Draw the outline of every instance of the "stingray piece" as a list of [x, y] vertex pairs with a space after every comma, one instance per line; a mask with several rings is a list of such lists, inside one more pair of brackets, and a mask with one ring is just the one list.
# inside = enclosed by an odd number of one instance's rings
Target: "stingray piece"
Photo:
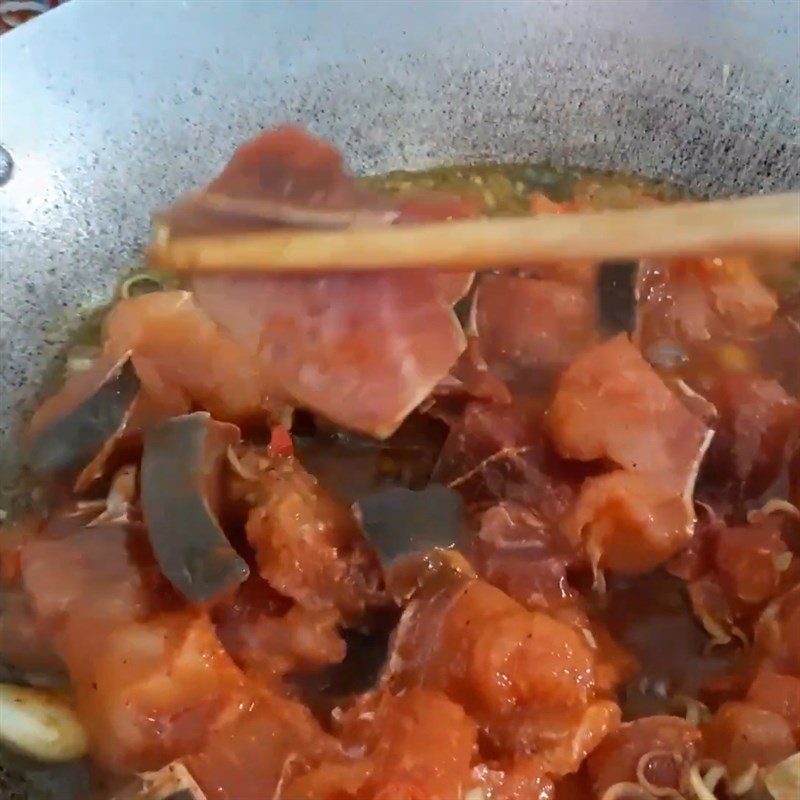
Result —
[[609, 334], [624, 332], [631, 333], [635, 330], [638, 293], [637, 288], [639, 265], [634, 261], [609, 262], [601, 262], [597, 275], [597, 301], [598, 319], [600, 327]]
[[693, 492], [699, 466], [714, 432], [673, 393], [623, 333], [586, 352], [564, 372], [546, 418], [550, 437], [563, 458], [609, 463], [620, 468], [587, 478], [563, 529], [575, 544], [582, 541], [594, 566], [632, 573], [650, 570], [672, 556], [691, 540], [695, 523]]
[[595, 301], [587, 287], [579, 284], [502, 274], [481, 276], [474, 294], [469, 328], [478, 338], [482, 354], [489, 369], [512, 387], [527, 393], [549, 387], [555, 375], [597, 339]]
[[459, 493], [450, 488], [438, 485], [432, 485], [418, 491], [398, 487], [379, 492], [362, 499], [354, 505], [354, 509], [369, 540], [379, 553], [384, 566], [389, 566], [400, 557], [437, 548], [447, 549], [453, 547], [459, 539], [463, 517], [462, 501]]
[[140, 387], [138, 378], [130, 361], [129, 353], [117, 359], [102, 358], [88, 371], [80, 374], [67, 383], [60, 392], [47, 400], [35, 414], [29, 429], [29, 457], [32, 468], [39, 473], [77, 469], [86, 466], [125, 425]]
[[148, 433], [145, 439], [141, 473], [142, 508], [154, 554], [162, 572], [175, 588], [191, 602], [201, 602], [214, 599], [233, 589], [248, 577], [249, 569], [227, 540], [215, 516], [220, 474], [226, 449], [240, 439], [236, 426], [215, 421], [204, 411], [169, 419]]
[[[191, 284], [197, 304], [250, 355], [271, 395], [290, 399], [294, 405], [313, 409], [339, 425], [385, 438], [390, 435], [448, 372], [464, 348], [466, 340], [451, 305], [470, 289], [471, 273], [441, 275], [432, 271], [414, 274], [388, 270], [368, 275], [353, 273], [297, 275], [196, 275]], [[397, 224], [469, 216], [473, 209], [458, 199], [425, 197], [398, 204], [358, 185], [343, 168], [341, 156], [331, 145], [293, 127], [281, 127], [240, 146], [222, 172], [206, 189], [179, 202], [159, 217], [165, 235], [175, 237], [292, 225]]]

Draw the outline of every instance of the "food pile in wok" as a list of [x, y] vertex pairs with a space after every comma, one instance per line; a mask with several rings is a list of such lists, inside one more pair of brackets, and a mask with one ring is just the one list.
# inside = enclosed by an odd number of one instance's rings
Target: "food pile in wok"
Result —
[[[626, 800], [797, 796], [800, 761], [800, 287], [796, 263], [709, 254], [707, 258], [519, 265], [501, 273], [401, 271], [299, 275], [195, 275], [182, 285], [157, 272], [134, 275], [104, 315], [100, 340], [69, 353], [65, 382], [35, 412], [24, 441], [37, 482], [37, 509], [8, 521], [0, 537], [1, 738], [10, 753], [70, 774], [57, 797], [101, 790], [120, 798], [216, 800]], [[544, 215], [665, 200], [645, 183], [615, 179], [525, 183], [525, 170], [460, 170], [435, 184], [398, 175], [381, 185], [351, 177], [333, 146], [287, 126], [243, 144], [215, 180], [157, 216], [157, 228], [174, 238], [291, 226], [405, 225], [503, 212]]]

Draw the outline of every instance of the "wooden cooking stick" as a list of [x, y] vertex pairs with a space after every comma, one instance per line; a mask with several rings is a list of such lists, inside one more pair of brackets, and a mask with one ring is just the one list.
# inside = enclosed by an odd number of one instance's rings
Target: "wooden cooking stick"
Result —
[[589, 259], [596, 260], [674, 256], [693, 256], [756, 251], [800, 252], [800, 192], [705, 202], [688, 202], [640, 209], [513, 218], [475, 219], [402, 225], [361, 226], [332, 231], [284, 228], [248, 233], [170, 238], [168, 228], [157, 231], [149, 256], [161, 268], [180, 271], [227, 272], [367, 271], [390, 268], [451, 270], [512, 269], [523, 264]]

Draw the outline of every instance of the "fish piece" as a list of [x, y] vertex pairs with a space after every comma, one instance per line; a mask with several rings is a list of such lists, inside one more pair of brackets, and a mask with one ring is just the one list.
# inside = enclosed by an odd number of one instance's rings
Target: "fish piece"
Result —
[[567, 568], [581, 564], [581, 556], [562, 534], [558, 527], [548, 524], [529, 509], [519, 504], [505, 501], [487, 510], [481, 517], [479, 531], [473, 545], [475, 563], [479, 575], [493, 585], [498, 587], [527, 608], [547, 608], [576, 598], [576, 593], [567, 580]]
[[648, 570], [665, 560], [691, 541], [695, 520], [692, 498], [697, 470], [714, 433], [673, 394], [623, 333], [585, 352], [561, 375], [555, 397], [547, 413], [548, 430], [562, 457], [613, 464], [622, 468], [586, 479], [579, 498], [563, 529], [576, 544], [582, 541], [594, 565], [628, 572]]
[[558, 372], [588, 346], [597, 340], [596, 325], [597, 315], [591, 290], [581, 286], [558, 281], [484, 274], [477, 286], [473, 300], [472, 325], [480, 343], [482, 353], [490, 370], [512, 386], [527, 390], [544, 388], [550, 385]]
[[179, 602], [155, 564], [142, 531], [133, 525], [99, 525], [89, 528], [69, 519], [50, 523], [47, 535], [25, 544], [22, 555], [22, 577], [39, 619], [46, 625], [67, 668], [75, 694], [77, 712], [88, 733], [91, 756], [105, 768], [120, 771], [155, 769], [201, 742], [207, 728], [219, 714], [230, 710], [233, 694], [243, 678], [220, 644], [210, 619], [187, 609], [174, 611]]
[[800, 586], [796, 585], [789, 588], [767, 606], [761, 614], [755, 627], [754, 650], [762, 665], [770, 666], [780, 673], [800, 674]]
[[716, 432], [703, 464], [700, 475], [700, 485], [709, 487], [707, 491], [712, 498], [735, 505], [747, 500], [755, 500], [774, 487], [773, 492], [780, 495], [781, 484], [787, 482], [793, 444], [800, 439], [800, 401], [790, 396], [777, 381], [745, 373], [725, 373], [716, 378], [706, 396], [717, 408]]
[[470, 779], [470, 763], [476, 743], [476, 726], [460, 707], [438, 692], [412, 688], [397, 697], [383, 691], [360, 699], [340, 720], [341, 737], [349, 753], [364, 753], [347, 761], [325, 762], [287, 785], [280, 797], [284, 800], [301, 797], [305, 800], [324, 800], [334, 797], [350, 800], [361, 798], [410, 798], [423, 797], [427, 800], [449, 800], [462, 797]]
[[244, 479], [240, 488], [247, 508], [246, 535], [255, 552], [259, 575], [277, 590], [311, 612], [337, 608], [346, 622], [358, 621], [367, 609], [387, 602], [381, 588], [382, 575], [378, 558], [366, 541], [350, 509], [325, 491], [314, 476], [307, 472], [294, 456], [270, 457], [268, 452], [252, 448], [245, 451], [239, 459]]
[[549, 430], [560, 453], [566, 457], [584, 460], [608, 459], [629, 471], [662, 476], [679, 491], [683, 491], [687, 472], [692, 471], [709, 433], [702, 421], [696, 418], [667, 387], [626, 336], [621, 334], [587, 352], [570, 366], [561, 378], [556, 395], [548, 412]]
[[[273, 389], [342, 425], [382, 437], [390, 435], [448, 371], [466, 344], [450, 304], [467, 290], [471, 276], [439, 277], [434, 273], [411, 275], [393, 272], [369, 275], [271, 276], [196, 276], [191, 284], [200, 306], [258, 360], [260, 371]], [[443, 207], [432, 202], [407, 202], [398, 210], [389, 202], [360, 187], [342, 168], [341, 156], [333, 147], [296, 128], [284, 127], [264, 134], [240, 147], [218, 178], [202, 193], [291, 205], [316, 212], [380, 210], [411, 221], [464, 213], [456, 206]], [[161, 216], [173, 236], [224, 228], [230, 231], [230, 217], [221, 221], [190, 197]], [[258, 227], [274, 225], [276, 220], [265, 219]], [[238, 226], [253, 227], [252, 217]]]
[[28, 596], [20, 589], [2, 589], [0, 593], [0, 673], [4, 680], [12, 680], [21, 679], [32, 674], [57, 675], [63, 670], [63, 666], [53, 646], [49, 633], [34, 612]]
[[390, 435], [448, 371], [466, 345], [463, 333], [450, 307], [438, 298], [430, 275], [385, 273], [369, 275], [203, 277], [193, 282], [198, 302], [237, 339], [257, 355], [266, 379], [299, 404], [314, 409], [338, 424], [383, 438]]
[[74, 632], [82, 641], [76, 644], [77, 652], [84, 659], [92, 657], [91, 641], [96, 637], [101, 640], [108, 631], [123, 623], [143, 618], [158, 606], [162, 579], [140, 527], [126, 524], [101, 525], [86, 527], [80, 518], [52, 519], [42, 534], [24, 544], [21, 555], [21, 573], [24, 586], [40, 621], [54, 634], [59, 645], [68, 643]]
[[[504, 763], [493, 762], [476, 764], [472, 769], [473, 790], [476, 800], [486, 797], [496, 800], [551, 800], [555, 797], [562, 800], [562, 794], [555, 787], [553, 781], [547, 774], [541, 760], [535, 756], [515, 759]], [[466, 793], [467, 800], [472, 800], [473, 794]]]
[[326, 219], [329, 226], [338, 227], [353, 223], [353, 217], [346, 214], [362, 213], [364, 221], [391, 221], [398, 216], [392, 201], [358, 185], [344, 169], [342, 155], [332, 144], [309, 134], [299, 126], [283, 125], [262, 133], [237, 147], [233, 155], [217, 177], [200, 192], [189, 195], [156, 216], [156, 224], [167, 225], [172, 236], [261, 228], [280, 222], [286, 224], [317, 225]]
[[[767, 374], [779, 381], [786, 391], [794, 397], [800, 399], [800, 372], [796, 368], [798, 351], [800, 351], [800, 291], [796, 291], [789, 295], [782, 297], [778, 311], [768, 329], [756, 344], [759, 360]], [[797, 483], [800, 487], [800, 478]]]
[[258, 679], [271, 681], [288, 673], [312, 670], [341, 662], [346, 654], [345, 643], [339, 631], [341, 617], [336, 609], [307, 610], [281, 595], [256, 574], [252, 573], [233, 595], [215, 604], [211, 613], [217, 632], [226, 650], [247, 675]]
[[508, 387], [502, 379], [490, 370], [483, 356], [480, 344], [476, 335], [467, 336], [466, 348], [449, 373], [434, 388], [429, 399], [421, 406], [420, 410], [451, 425], [455, 424], [463, 414], [468, 403], [477, 399], [506, 406], [512, 402], [512, 396]]
[[161, 614], [141, 622], [133, 622], [116, 628], [92, 655], [91, 663], [79, 672], [71, 671], [75, 688], [77, 709], [90, 737], [90, 752], [95, 761], [107, 769], [118, 772], [152, 770], [201, 747], [211, 731], [220, 721], [233, 718], [241, 707], [244, 676], [224, 650], [208, 617], [188, 609]]
[[794, 507], [782, 501], [766, 505], [763, 511], [750, 512], [748, 521], [740, 525], [727, 525], [719, 518], [704, 519], [688, 548], [667, 564], [667, 570], [688, 582], [688, 593], [696, 616], [716, 642], [723, 643], [735, 636], [740, 639], [748, 636], [754, 620], [769, 602], [778, 597], [797, 582], [799, 565], [791, 548], [797, 529]]
[[538, 432], [540, 416], [535, 413], [530, 414], [520, 407], [473, 402], [467, 405], [462, 418], [452, 426], [432, 475], [432, 480], [448, 485], [460, 482], [489, 459], [504, 451], [518, 451], [537, 443], [541, 437]]
[[195, 302], [191, 294], [184, 291], [165, 291], [146, 294], [118, 301], [104, 320], [104, 351], [110, 356], [131, 352], [132, 362], [144, 390], [150, 398], [174, 414], [186, 413], [193, 406], [203, 408], [220, 420], [238, 422], [254, 418], [267, 419], [270, 415], [267, 388], [256, 359], [222, 331]]
[[514, 501], [533, 510], [546, 522], [558, 521], [571, 505], [580, 484], [580, 479], [586, 471], [580, 464], [566, 464], [545, 437], [540, 409], [526, 409], [519, 406], [473, 402], [468, 405], [461, 419], [453, 424], [430, 479], [460, 491], [469, 509], [485, 509], [504, 500]]
[[182, 760], [208, 800], [295, 800], [303, 795], [284, 792], [297, 774], [302, 774], [322, 760], [344, 761], [344, 754], [335, 739], [323, 731], [308, 709], [299, 703], [267, 689], [249, 690], [245, 698], [246, 705], [243, 711], [226, 724], [219, 725], [209, 732], [208, 739], [202, 748]]
[[394, 691], [411, 686], [441, 691], [464, 708], [477, 723], [483, 738], [506, 757], [536, 753], [555, 771], [574, 771], [585, 754], [582, 744], [591, 749], [619, 717], [618, 707], [599, 698], [596, 691], [597, 654], [583, 630], [540, 611], [529, 611], [483, 580], [462, 578], [434, 593], [421, 594], [406, 607], [396, 634], [384, 681]]
[[575, 546], [582, 544], [593, 566], [633, 574], [650, 570], [674, 555], [692, 539], [695, 519], [691, 504], [691, 496], [687, 498], [676, 492], [674, 486], [652, 477], [623, 470], [617, 470], [586, 480], [572, 510], [563, 520], [561, 528]]
[[[480, 206], [473, 198], [464, 198], [435, 192], [423, 193], [415, 192], [407, 196], [398, 198], [397, 205], [399, 213], [397, 224], [453, 220], [480, 216]], [[442, 271], [436, 274], [435, 280], [440, 297], [452, 306], [459, 300], [467, 296], [474, 282], [475, 272]]]
[[246, 579], [249, 573], [248, 566], [229, 543], [216, 518], [215, 509], [221, 488], [221, 471], [227, 449], [239, 441], [239, 431], [235, 426], [214, 421], [206, 412], [196, 413], [170, 419], [148, 432], [145, 439], [141, 470], [142, 509], [153, 552], [164, 575], [190, 603], [210, 602], [229, 592]]
[[793, 556], [782, 535], [780, 518], [775, 514], [743, 526], [723, 527], [718, 531], [714, 559], [714, 564], [727, 595], [740, 603], [755, 606], [764, 604], [776, 596], [787, 578], [784, 574], [791, 565]]
[[677, 259], [666, 263], [650, 261], [644, 262], [640, 271], [637, 330], [633, 339], [644, 349], [657, 342], [689, 343], [706, 341], [712, 337], [746, 335], [763, 327], [771, 321], [778, 307], [774, 294], [765, 287], [755, 274], [748, 259], [744, 257]]
[[140, 388], [140, 383], [130, 359], [130, 352], [126, 351], [101, 357], [90, 369], [75, 376], [56, 394], [43, 403], [32, 418], [28, 433], [29, 461], [36, 472], [54, 472], [85, 467], [124, 427]]

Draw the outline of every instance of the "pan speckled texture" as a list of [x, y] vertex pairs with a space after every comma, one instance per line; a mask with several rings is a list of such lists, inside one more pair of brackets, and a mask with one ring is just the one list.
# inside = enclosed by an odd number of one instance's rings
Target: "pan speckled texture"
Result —
[[243, 138], [276, 123], [295, 119], [340, 145], [356, 170], [371, 171], [475, 160], [545, 160], [629, 171], [674, 181], [710, 195], [796, 188], [800, 183], [800, 78], [800, 21], [795, 0], [544, 0], [437, 2], [304, 2], [76, 0], [2, 38], [0, 141], [14, 157], [14, 176], [0, 191], [0, 479], [7, 490], [16, 476], [18, 423], [29, 410], [43, 372], [62, 346], [76, 311], [106, 300], [120, 270], [130, 267], [148, 234], [150, 211], [213, 175]]

